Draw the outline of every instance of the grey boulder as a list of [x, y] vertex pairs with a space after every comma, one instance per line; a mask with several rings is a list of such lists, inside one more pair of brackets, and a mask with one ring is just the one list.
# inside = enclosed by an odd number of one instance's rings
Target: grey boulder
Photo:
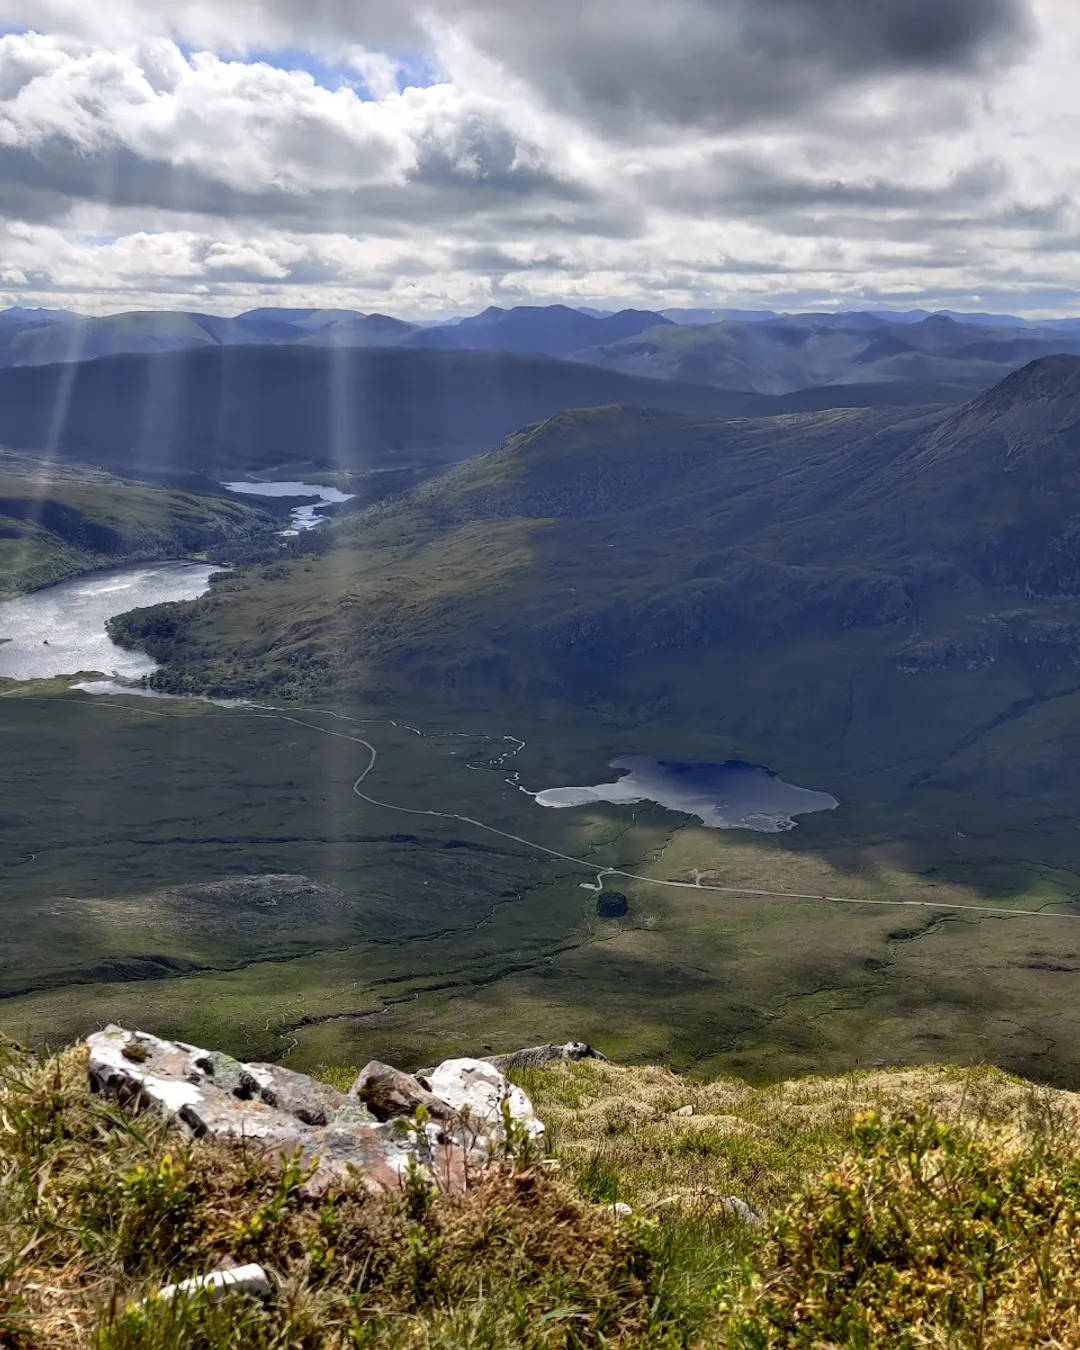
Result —
[[438, 1121], [451, 1120], [455, 1114], [453, 1107], [441, 1098], [425, 1088], [414, 1076], [377, 1061], [371, 1061], [363, 1068], [350, 1089], [349, 1096], [362, 1102], [377, 1120], [413, 1117], [419, 1107], [423, 1107], [431, 1118]]
[[[154, 1108], [199, 1137], [241, 1140], [275, 1154], [299, 1153], [313, 1171], [306, 1188], [313, 1193], [357, 1181], [373, 1191], [397, 1190], [415, 1170], [447, 1193], [461, 1193], [476, 1178], [505, 1141], [504, 1110], [533, 1138], [541, 1138], [544, 1130], [527, 1096], [487, 1061], [451, 1060], [434, 1070], [431, 1093], [409, 1075], [374, 1062], [366, 1067], [350, 1095], [279, 1065], [242, 1062], [213, 1051], [110, 1025], [87, 1039], [90, 1087], [136, 1111]], [[418, 1104], [426, 1106], [429, 1118], [421, 1125], [414, 1120]], [[363, 1099], [364, 1089], [378, 1107], [374, 1115]]]
[[606, 1057], [583, 1041], [574, 1041], [561, 1045], [551, 1043], [528, 1048], [505, 1054], [486, 1056], [486, 1061], [505, 1073], [517, 1069], [535, 1068], [558, 1062], [594, 1059], [606, 1062]]

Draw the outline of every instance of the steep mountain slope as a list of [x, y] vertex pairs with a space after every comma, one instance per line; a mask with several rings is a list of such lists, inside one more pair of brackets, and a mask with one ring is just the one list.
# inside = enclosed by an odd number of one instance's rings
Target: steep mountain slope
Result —
[[362, 472], [417, 463], [442, 463], [490, 446], [515, 429], [567, 407], [613, 402], [673, 409], [713, 416], [742, 411], [746, 401], [718, 390], [634, 378], [573, 363], [503, 354], [367, 349], [330, 350], [295, 345], [221, 348], [143, 356], [116, 356], [88, 362], [0, 371], [0, 444], [100, 465], [132, 474], [237, 473], [297, 464]]
[[565, 413], [510, 438], [501, 448], [340, 527], [334, 552], [270, 584], [253, 575], [155, 625], [150, 649], [172, 664], [164, 679], [175, 688], [369, 691], [393, 701], [408, 687], [475, 710], [497, 697], [522, 715], [540, 699], [555, 698], [569, 708], [601, 707], [611, 724], [633, 729], [633, 743], [720, 752], [798, 769], [863, 803], [890, 801], [900, 815], [935, 790], [959, 830], [978, 830], [980, 818], [1045, 825], [1080, 807], [1080, 770], [1069, 746], [1080, 740], [1080, 481], [1075, 472], [1079, 359], [1039, 361], [961, 410], [898, 416], [893, 409], [850, 410], [726, 424], [624, 408]]
[[492, 306], [480, 314], [443, 327], [422, 330], [407, 340], [410, 346], [457, 350], [474, 349], [566, 356], [584, 347], [617, 342], [658, 326], [675, 326], [659, 314], [646, 311], [625, 310], [615, 314], [596, 317], [562, 305], [546, 306], [522, 306], [507, 310]]
[[941, 314], [913, 323], [891, 323], [870, 314], [786, 316], [758, 321], [731, 321], [712, 324], [668, 326], [576, 353], [574, 358], [643, 376], [681, 379], [736, 390], [778, 394], [820, 385], [889, 381], [975, 381], [985, 386], [1034, 359], [1051, 354], [1080, 352], [1080, 337], [1062, 330], [961, 323]]

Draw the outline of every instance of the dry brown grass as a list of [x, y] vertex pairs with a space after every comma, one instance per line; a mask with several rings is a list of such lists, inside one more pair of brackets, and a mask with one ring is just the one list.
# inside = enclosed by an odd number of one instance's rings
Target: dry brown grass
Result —
[[[889, 1117], [924, 1102], [938, 1119], [981, 1132], [1002, 1131], [1022, 1146], [1051, 1119], [1080, 1119], [1080, 1095], [1036, 1086], [993, 1069], [942, 1066], [857, 1073], [835, 1078], [805, 1078], [759, 1089], [731, 1079], [702, 1084], [659, 1067], [628, 1068], [597, 1061], [582, 1061], [519, 1076], [551, 1130], [566, 1168], [594, 1198], [621, 1199], [647, 1210], [672, 1202], [690, 1209], [709, 1209], [719, 1197], [737, 1195], [763, 1214], [788, 1199], [805, 1178], [841, 1155], [850, 1140], [853, 1119], [871, 1109]], [[695, 1113], [687, 1118], [672, 1113], [690, 1104]]]
[[[39, 1065], [10, 1053], [0, 1086], [0, 1344], [26, 1350], [42, 1347], [167, 1347], [508, 1346], [549, 1347], [647, 1344], [658, 1275], [647, 1244], [580, 1200], [566, 1183], [510, 1159], [466, 1197], [443, 1197], [416, 1180], [398, 1194], [373, 1198], [358, 1183], [332, 1196], [308, 1196], [303, 1166], [229, 1144], [191, 1141], [152, 1114], [131, 1119], [88, 1091], [85, 1051], [75, 1049]], [[272, 1273], [274, 1293], [268, 1301], [232, 1298], [227, 1313], [195, 1300], [173, 1308], [153, 1296], [164, 1283], [255, 1260]]]

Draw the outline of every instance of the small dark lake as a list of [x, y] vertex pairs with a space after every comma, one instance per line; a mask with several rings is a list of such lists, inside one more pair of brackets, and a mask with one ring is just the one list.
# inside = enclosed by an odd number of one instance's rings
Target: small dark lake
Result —
[[840, 803], [831, 795], [787, 783], [767, 767], [736, 760], [718, 763], [681, 761], [629, 755], [610, 760], [610, 767], [621, 772], [613, 782], [590, 786], [555, 788], [536, 793], [535, 800], [543, 807], [562, 809], [602, 802], [621, 804], [649, 802], [698, 818], [707, 828], [740, 829], [771, 833], [794, 829], [798, 815], [836, 809]]

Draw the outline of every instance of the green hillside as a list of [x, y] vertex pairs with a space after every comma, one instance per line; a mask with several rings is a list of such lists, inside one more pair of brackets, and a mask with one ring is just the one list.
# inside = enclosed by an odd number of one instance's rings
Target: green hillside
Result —
[[[101, 475], [73, 473], [46, 478], [34, 476], [35, 466], [0, 459], [0, 599], [35, 589], [96, 568], [114, 566], [131, 560], [185, 556], [228, 544], [239, 544], [267, 534], [275, 525], [275, 518], [262, 510], [234, 500], [166, 489], [125, 484]], [[18, 466], [23, 472], [3, 472]]]

